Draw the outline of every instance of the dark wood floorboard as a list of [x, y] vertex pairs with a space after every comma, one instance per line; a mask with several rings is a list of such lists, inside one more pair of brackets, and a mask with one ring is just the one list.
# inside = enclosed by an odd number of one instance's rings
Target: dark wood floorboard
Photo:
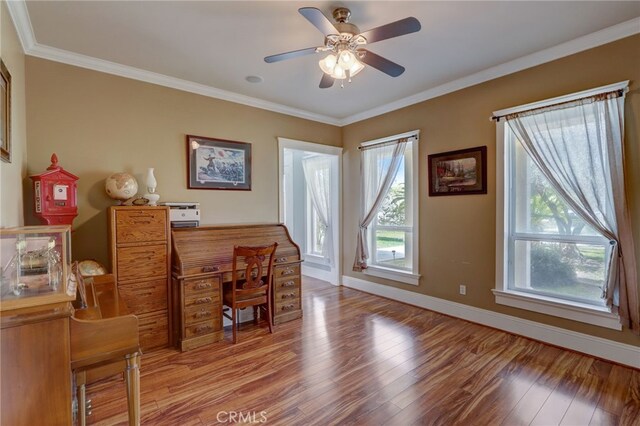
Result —
[[[141, 379], [142, 423], [146, 425], [206, 425], [235, 423], [247, 423], [277, 425], [525, 425], [640, 425], [640, 371], [613, 364], [492, 329], [346, 288], [334, 287], [324, 282], [303, 277], [304, 318], [278, 326], [271, 336], [264, 327], [249, 323], [241, 327], [238, 345], [230, 344], [230, 329], [224, 341], [184, 353], [169, 348], [145, 354], [142, 358]], [[114, 377], [89, 386], [87, 392], [94, 405], [87, 423], [101, 425], [127, 424], [125, 391], [122, 378]]]

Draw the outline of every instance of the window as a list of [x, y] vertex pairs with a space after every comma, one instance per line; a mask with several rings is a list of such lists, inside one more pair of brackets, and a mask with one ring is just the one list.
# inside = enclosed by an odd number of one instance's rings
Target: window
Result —
[[[493, 116], [499, 116], [537, 109], [534, 113], [521, 115], [516, 127], [518, 134], [502, 119], [497, 124], [497, 264], [496, 302], [502, 304], [616, 329], [621, 328], [615, 307], [609, 309], [605, 299], [615, 247], [610, 240], [584, 220], [562, 194], [576, 193], [590, 199], [584, 202], [598, 204], [597, 217], [606, 222], [609, 215], [616, 216], [606, 198], [611, 192], [611, 181], [606, 179], [607, 154], [597, 140], [607, 127], [603, 121], [607, 119], [594, 108], [586, 108], [579, 102], [558, 108], [550, 107], [541, 112], [537, 108], [583, 99], [603, 92], [586, 92], [498, 112]], [[573, 192], [558, 192], [532, 158], [530, 152], [534, 152], [563, 189], [567, 191], [567, 185], [587, 183], [596, 190], [582, 192], [579, 188]], [[527, 138], [528, 150], [521, 137]]]
[[509, 127], [505, 125], [505, 139], [508, 145], [510, 175], [513, 182], [510, 189], [508, 249], [510, 261], [508, 265], [508, 289], [596, 306], [604, 306], [603, 289], [606, 284], [609, 241], [584, 222], [567, 204], [551, 185], [526, 152]]
[[323, 255], [323, 248], [326, 231], [325, 227], [322, 223], [316, 210], [313, 205], [310, 192], [306, 190], [306, 199], [307, 197], [306, 210], [307, 214], [306, 220], [307, 240], [306, 238], [307, 246], [307, 254], [310, 255], [322, 257]]
[[[368, 266], [364, 273], [411, 284], [417, 285], [419, 277], [418, 273], [418, 252], [417, 223], [418, 211], [416, 173], [417, 175], [418, 145], [417, 132], [412, 132], [407, 134], [395, 136], [362, 144], [364, 146], [379, 144], [383, 145], [388, 142], [400, 139], [411, 135], [407, 144], [395, 175], [387, 193], [368, 229], [369, 256]], [[379, 180], [379, 174], [389, 166], [390, 158], [380, 154], [375, 161], [367, 163], [363, 169], [363, 173], [370, 174], [373, 180]]]

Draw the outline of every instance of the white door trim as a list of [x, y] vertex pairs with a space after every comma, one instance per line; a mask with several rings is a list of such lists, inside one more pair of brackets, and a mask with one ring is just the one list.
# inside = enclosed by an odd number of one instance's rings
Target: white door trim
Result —
[[[334, 273], [331, 274], [333, 279], [327, 280], [335, 285], [341, 285], [342, 271], [341, 267], [342, 261], [342, 241], [341, 239], [342, 231], [342, 156], [343, 148], [327, 145], [291, 139], [282, 137], [278, 137], [278, 187], [279, 209], [279, 221], [284, 223], [284, 198], [282, 195], [284, 191], [284, 183], [283, 179], [284, 171], [284, 149], [290, 149], [311, 152], [336, 156], [338, 161], [337, 174], [337, 186], [336, 197], [337, 205], [333, 208], [337, 222], [337, 226], [334, 226], [334, 236], [333, 234], [335, 264]], [[319, 279], [326, 279], [324, 275]], [[312, 268], [305, 268], [306, 271]]]

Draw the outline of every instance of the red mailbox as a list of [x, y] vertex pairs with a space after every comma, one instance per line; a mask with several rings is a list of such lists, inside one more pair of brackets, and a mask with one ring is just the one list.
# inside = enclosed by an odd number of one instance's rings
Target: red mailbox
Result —
[[29, 176], [33, 180], [34, 200], [34, 213], [44, 224], [51, 225], [59, 225], [66, 224], [71, 225], [74, 219], [77, 215], [77, 182], [79, 178], [58, 165], [58, 159], [55, 153], [51, 157], [51, 164], [45, 172], [37, 175]]

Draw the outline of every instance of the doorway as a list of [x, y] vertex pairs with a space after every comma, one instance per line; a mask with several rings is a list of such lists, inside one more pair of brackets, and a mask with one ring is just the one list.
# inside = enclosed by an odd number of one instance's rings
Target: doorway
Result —
[[280, 221], [286, 225], [293, 239], [300, 247], [303, 260], [302, 267], [302, 274], [327, 281], [334, 285], [340, 285], [341, 257], [340, 243], [341, 227], [340, 207], [341, 199], [341, 170], [342, 148], [278, 137], [279, 147], [279, 188], [280, 196], [279, 215]]

